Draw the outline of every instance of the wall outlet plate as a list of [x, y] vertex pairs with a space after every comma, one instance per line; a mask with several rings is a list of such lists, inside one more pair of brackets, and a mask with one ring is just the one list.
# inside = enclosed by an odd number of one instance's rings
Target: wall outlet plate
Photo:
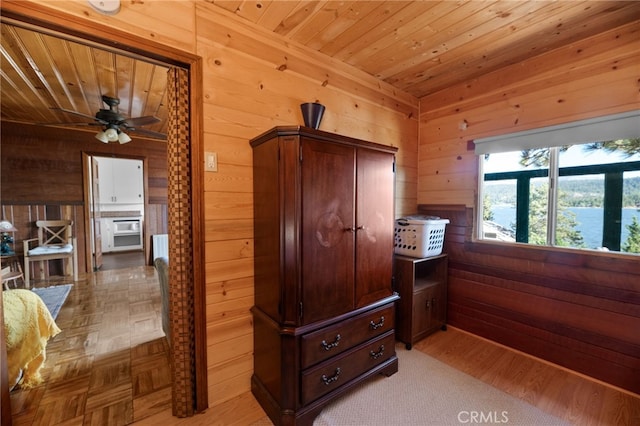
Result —
[[208, 171], [217, 172], [218, 168], [217, 153], [213, 152], [205, 152], [205, 171]]

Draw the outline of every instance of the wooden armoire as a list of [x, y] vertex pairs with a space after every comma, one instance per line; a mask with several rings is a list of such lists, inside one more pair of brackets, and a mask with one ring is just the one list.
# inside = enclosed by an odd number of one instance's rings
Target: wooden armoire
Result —
[[275, 127], [250, 141], [253, 152], [255, 268], [255, 304], [252, 310], [254, 322], [254, 373], [252, 377], [252, 392], [275, 425], [309, 425], [327, 403], [362, 381], [378, 373], [389, 376], [398, 370], [394, 327], [396, 294], [392, 288], [394, 217], [395, 148], [304, 127]]

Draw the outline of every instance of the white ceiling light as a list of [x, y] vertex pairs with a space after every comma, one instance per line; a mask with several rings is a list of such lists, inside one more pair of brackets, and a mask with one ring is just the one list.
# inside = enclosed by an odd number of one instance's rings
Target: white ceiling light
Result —
[[122, 132], [121, 131], [118, 135], [118, 140], [120, 144], [125, 144], [131, 141], [131, 139], [126, 133]]
[[105, 130], [104, 133], [107, 138], [109, 142], [114, 142], [118, 140], [118, 133], [116, 129], [112, 128], [109, 128]]
[[109, 15], [113, 15], [117, 14], [120, 10], [120, 0], [88, 0], [88, 2], [94, 9], [103, 14]]
[[109, 141], [104, 131], [99, 131], [95, 136], [98, 140], [104, 143], [108, 143]]
[[121, 144], [125, 144], [131, 141], [131, 138], [125, 133], [113, 127], [109, 127], [103, 131], [98, 132], [95, 136], [95, 138], [104, 143], [114, 142], [117, 141]]

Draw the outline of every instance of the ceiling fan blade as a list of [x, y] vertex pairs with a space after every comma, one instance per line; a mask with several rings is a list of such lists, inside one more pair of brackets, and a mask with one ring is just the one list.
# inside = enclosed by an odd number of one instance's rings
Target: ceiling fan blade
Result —
[[138, 134], [160, 139], [166, 140], [167, 137], [166, 134], [149, 130], [143, 129], [128, 128], [127, 132], [137, 133]]
[[147, 125], [157, 123], [161, 121], [160, 119], [154, 116], [140, 116], [142, 117], [138, 117], [130, 118], [125, 120], [125, 125], [130, 127], [134, 127]]
[[35, 123], [36, 125], [45, 126], [59, 126], [57, 127], [64, 126], [103, 126], [103, 124], [95, 122], [91, 123], [87, 122], [61, 122], [57, 123]]
[[51, 109], [64, 112], [67, 113], [72, 114], [86, 118], [92, 120], [96, 120], [98, 119], [94, 116], [89, 115], [82, 113], [70, 110], [69, 110], [62, 108], [55, 107], [51, 108]]

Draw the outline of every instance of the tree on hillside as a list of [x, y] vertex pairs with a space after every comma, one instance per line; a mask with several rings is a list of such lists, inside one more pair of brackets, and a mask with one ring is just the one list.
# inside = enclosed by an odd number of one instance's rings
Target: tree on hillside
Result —
[[548, 184], [533, 187], [530, 194], [529, 213], [529, 220], [528, 241], [530, 244], [543, 245], [547, 244], [546, 232], [548, 219], [547, 212], [547, 200]]
[[[612, 153], [616, 152], [621, 153], [627, 158], [640, 153], [640, 138], [633, 138], [631, 139], [622, 139], [609, 141], [597, 142], [583, 145], [583, 151], [587, 152], [591, 152], [599, 150], [603, 150]], [[549, 148], [537, 148], [533, 149], [521, 150], [520, 164], [526, 167], [530, 166], [543, 167], [548, 167], [549, 157]], [[568, 150], [570, 146], [560, 146], [560, 152], [564, 152]]]
[[640, 138], [632, 138], [630, 139], [622, 139], [611, 141], [598, 142], [590, 144], [586, 144], [584, 148], [585, 151], [594, 151], [602, 149], [603, 150], [612, 153], [616, 152], [621, 153], [627, 158], [640, 153]]
[[626, 226], [629, 232], [629, 234], [622, 248], [622, 251], [632, 253], [640, 253], [640, 224], [638, 221], [636, 216], [633, 216], [632, 223]]
[[483, 220], [486, 221], [493, 221], [494, 219], [494, 214], [492, 210], [492, 205], [491, 200], [489, 196], [485, 194], [483, 198]]
[[[528, 235], [530, 244], [546, 245], [547, 213], [547, 202], [548, 184], [532, 187], [529, 208], [529, 231]], [[584, 240], [580, 232], [576, 228], [577, 225], [575, 213], [567, 209], [566, 203], [562, 202], [563, 197], [559, 197], [557, 214], [556, 235], [556, 240], [554, 244], [558, 246], [579, 248], [584, 247]]]

